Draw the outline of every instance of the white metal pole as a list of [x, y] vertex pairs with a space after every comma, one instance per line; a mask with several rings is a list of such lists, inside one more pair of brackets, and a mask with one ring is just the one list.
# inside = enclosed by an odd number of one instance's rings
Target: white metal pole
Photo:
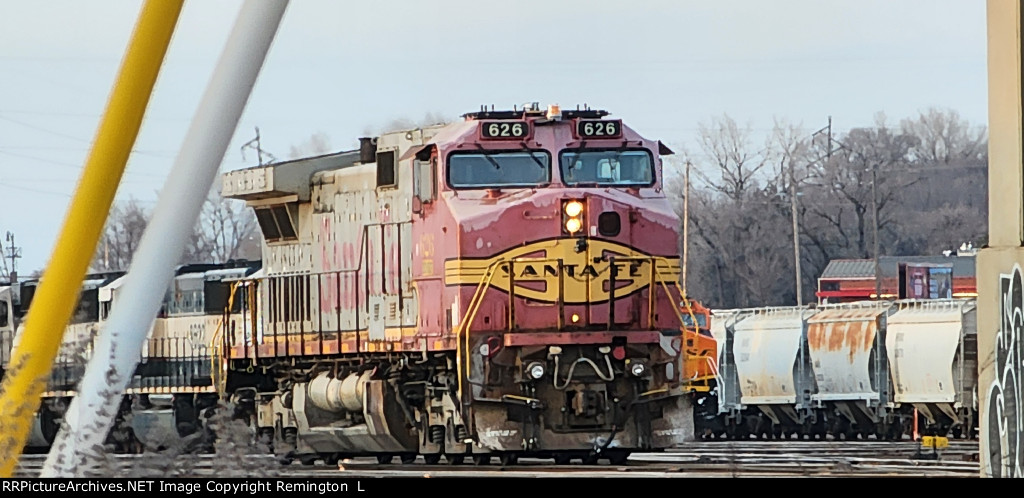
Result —
[[92, 359], [86, 370], [78, 392], [65, 415], [65, 422], [53, 444], [42, 472], [41, 477], [82, 477], [92, 459], [101, 449], [120, 406], [122, 397], [133, 374], [145, 342], [184, 249], [185, 243], [198, 218], [200, 210], [219, 168], [285, 11], [288, 0], [246, 0], [241, 10], [156, 206], [152, 218], [141, 240], [126, 278], [108, 321], [97, 339]]

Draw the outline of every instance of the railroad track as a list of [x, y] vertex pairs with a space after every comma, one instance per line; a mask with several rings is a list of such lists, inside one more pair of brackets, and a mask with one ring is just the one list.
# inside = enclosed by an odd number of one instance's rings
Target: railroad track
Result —
[[[860, 456], [883, 458], [912, 459], [920, 453], [929, 453], [934, 450], [922, 448], [919, 443], [910, 440], [897, 442], [879, 441], [769, 441], [749, 440], [751, 441], [693, 442], [665, 451], [662, 455], [682, 453], [708, 455], [734, 455], [752, 452], [762, 455], [782, 454], [795, 455]], [[950, 440], [947, 447], [936, 451], [943, 461], [977, 461], [979, 449], [979, 441]]]
[[[951, 441], [949, 447], [939, 450], [936, 460], [914, 458], [921, 450], [915, 442], [871, 442], [731, 441], [727, 442], [696, 442], [660, 453], [634, 453], [624, 465], [599, 464], [554, 466], [550, 460], [522, 459], [514, 466], [464, 464], [458, 465], [426, 465], [421, 458], [413, 464], [379, 464], [373, 459], [346, 459], [333, 466], [323, 463], [282, 465], [275, 455], [214, 454], [169, 456], [159, 454], [110, 456], [92, 474], [98, 476], [148, 477], [305, 477], [309, 478], [440, 477], [514, 476], [519, 477], [753, 477], [832, 476], [979, 477], [978, 442]], [[45, 460], [45, 455], [24, 455], [13, 477], [38, 477]]]

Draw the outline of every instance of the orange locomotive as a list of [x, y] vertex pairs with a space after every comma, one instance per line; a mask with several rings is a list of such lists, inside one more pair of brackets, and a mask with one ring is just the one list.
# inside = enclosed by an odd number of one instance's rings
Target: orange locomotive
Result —
[[684, 297], [679, 286], [679, 221], [664, 193], [661, 156], [672, 152], [658, 141], [645, 138], [603, 110], [542, 108], [535, 104], [507, 111], [482, 108], [456, 123], [389, 133], [361, 140], [361, 149], [229, 172], [224, 177], [223, 196], [245, 200], [255, 210], [265, 239], [262, 271], [238, 285], [255, 288], [245, 321], [224, 336], [227, 359], [226, 390], [245, 406], [260, 433], [302, 460], [368, 455], [411, 462], [420, 454], [427, 462], [472, 460], [481, 465], [497, 455], [506, 465], [523, 456], [622, 462], [632, 450], [660, 450], [694, 439], [694, 401], [714, 380], [715, 346], [685, 325], [708, 313]]

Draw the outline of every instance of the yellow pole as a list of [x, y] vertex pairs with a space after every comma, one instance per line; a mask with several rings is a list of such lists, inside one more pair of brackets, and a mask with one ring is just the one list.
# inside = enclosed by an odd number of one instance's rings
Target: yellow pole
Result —
[[26, 441], [52, 366], [78, 297], [80, 287], [97, 244], [143, 119], [144, 113], [185, 0], [147, 0], [143, 7], [93, 146], [50, 261], [43, 275], [27, 317], [19, 346], [12, 354], [9, 370], [0, 386], [0, 477], [10, 477]]

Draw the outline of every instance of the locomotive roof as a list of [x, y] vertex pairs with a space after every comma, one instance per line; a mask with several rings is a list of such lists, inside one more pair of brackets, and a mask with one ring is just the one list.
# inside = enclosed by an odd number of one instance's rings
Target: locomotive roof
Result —
[[[478, 121], [482, 119], [531, 119], [535, 123], [542, 125], [548, 123], [580, 118], [595, 119], [610, 115], [608, 111], [587, 109], [567, 110], [561, 110], [557, 120], [548, 119], [544, 111], [529, 108], [509, 110], [489, 110], [481, 108], [482, 110], [463, 114], [464, 121], [451, 123], [440, 129], [437, 134], [423, 144], [411, 147], [403, 153], [399, 160], [406, 160], [413, 157], [422, 160], [428, 159], [433, 149], [437, 147], [443, 147], [445, 143], [459, 142], [472, 137], [479, 125]], [[652, 144], [657, 145], [659, 153], [664, 156], [675, 154], [672, 150], [659, 140], [651, 140]], [[642, 140], [648, 140], [624, 123], [623, 128], [629, 130], [628, 133]]]
[[[462, 117], [469, 119], [524, 119], [533, 116], [538, 116], [537, 111], [523, 110], [502, 110], [498, 111], [492, 110], [484, 110], [462, 114]], [[584, 109], [582, 110], [565, 110], [560, 112], [563, 119], [572, 119], [576, 118], [593, 119], [598, 119], [610, 115], [609, 111]]]
[[309, 201], [311, 191], [310, 180], [316, 172], [350, 167], [358, 164], [360, 157], [360, 150], [356, 149], [278, 162], [247, 168], [229, 171], [222, 176], [222, 196], [226, 198], [235, 198], [247, 200], [264, 199], [296, 195], [300, 201]]

